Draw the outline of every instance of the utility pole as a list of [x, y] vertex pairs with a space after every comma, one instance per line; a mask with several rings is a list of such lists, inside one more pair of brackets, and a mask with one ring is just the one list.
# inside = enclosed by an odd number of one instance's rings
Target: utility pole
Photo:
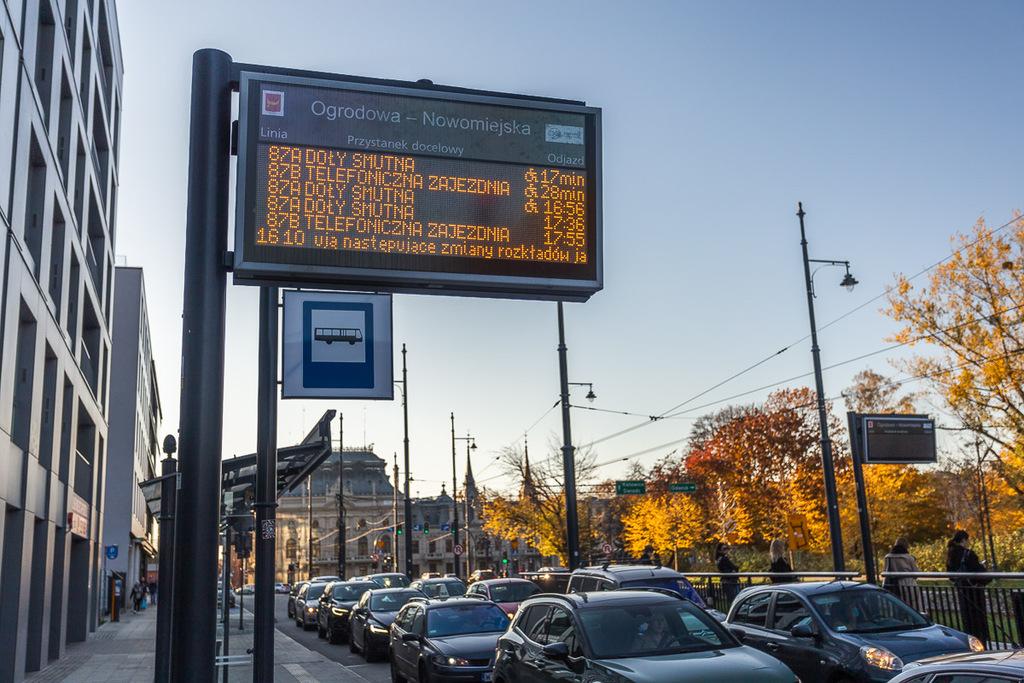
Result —
[[454, 413], [450, 414], [451, 422], [452, 468], [452, 521], [451, 527], [453, 538], [453, 567], [455, 576], [459, 578], [461, 559], [454, 551], [454, 547], [459, 545], [458, 509], [457, 494], [456, 461], [456, 443]]
[[403, 342], [402, 351], [402, 384], [403, 406], [404, 436], [403, 444], [404, 448], [404, 490], [405, 500], [404, 504], [405, 520], [405, 573], [411, 580], [413, 563], [411, 526], [412, 514], [412, 506], [410, 494], [410, 466], [409, 443], [407, 367], [406, 362], [406, 346]]
[[817, 406], [821, 436], [820, 440], [832, 556], [834, 572], [845, 571], [845, 564], [833, 458], [829, 435], [819, 347], [818, 342], [813, 301], [814, 297], [812, 276], [804, 223], [805, 212], [799, 202], [797, 215], [800, 223], [801, 241], [811, 335], [813, 363], [817, 396]]
[[343, 474], [344, 468], [343, 425], [343, 414], [339, 413], [339, 462], [338, 485], [338, 513], [337, 528], [338, 536], [337, 569], [338, 575], [341, 579], [346, 580], [346, 523], [344, 505], [344, 478]]
[[572, 443], [567, 362], [567, 348], [565, 342], [563, 304], [559, 301], [557, 307], [559, 342], [558, 349], [560, 377], [562, 423], [563, 429], [563, 469], [566, 509], [567, 545], [569, 569], [574, 570], [579, 567], [579, 534], [577, 510], [574, 451]]
[[171, 633], [174, 608], [173, 591], [175, 565], [175, 506], [177, 490], [177, 462], [173, 457], [177, 447], [176, 438], [168, 433], [163, 442], [163, 450], [166, 456], [162, 461], [161, 504], [159, 522], [159, 578], [158, 593], [160, 605], [157, 615], [157, 631], [155, 661], [155, 683], [170, 683], [173, 679], [171, 667], [172, 663], [172, 643]]
[[398, 544], [398, 507], [399, 473], [397, 462], [397, 453], [393, 453], [393, 508], [392, 517], [393, 521], [392, 532], [392, 547], [393, 551], [392, 558], [392, 572], [398, 572], [399, 561], [398, 560], [399, 553]]
[[308, 579], [312, 580], [314, 576], [313, 557], [313, 529], [312, 492], [312, 482], [313, 474], [311, 471], [306, 480], [307, 504], [307, 559]]

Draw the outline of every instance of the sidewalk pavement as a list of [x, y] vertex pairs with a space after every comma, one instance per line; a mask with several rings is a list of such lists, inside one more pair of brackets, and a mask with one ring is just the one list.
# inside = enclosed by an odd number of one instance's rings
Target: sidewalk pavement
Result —
[[[119, 622], [109, 622], [103, 625], [84, 642], [68, 645], [65, 657], [25, 679], [26, 683], [144, 683], [153, 680], [155, 663], [156, 607], [151, 607], [137, 615], [124, 614]], [[286, 635], [279, 629], [275, 629], [275, 683], [315, 683], [321, 681], [340, 681], [344, 683], [367, 683], [365, 679], [344, 666], [310, 650]], [[239, 614], [236, 608], [232, 613], [229, 637], [229, 654], [242, 654], [253, 645], [252, 614], [246, 609], [243, 630], [238, 629]], [[252, 664], [229, 666], [229, 683], [248, 683], [252, 681]], [[223, 674], [218, 669], [218, 681]]]

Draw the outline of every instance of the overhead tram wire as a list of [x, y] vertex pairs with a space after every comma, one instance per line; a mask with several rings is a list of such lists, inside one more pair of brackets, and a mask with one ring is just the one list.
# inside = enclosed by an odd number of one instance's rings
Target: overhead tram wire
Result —
[[[997, 361], [1017, 355], [1024, 354], [1024, 348], [1000, 355], [971, 360], [931, 372], [907, 377], [892, 381], [890, 386], [900, 386], [958, 370], [969, 365]], [[618, 456], [592, 465], [593, 470], [612, 464], [627, 461], [635, 457], [666, 448], [685, 441], [686, 437], [681, 438], [623, 456]], [[795, 410], [806, 408], [812, 408], [816, 405], [816, 401], [790, 407]], [[843, 398], [842, 394], [825, 399], [829, 402]]]
[[[980, 316], [924, 335], [920, 335], [906, 341], [897, 343], [826, 366], [821, 369], [826, 371], [928, 339], [942, 333], [951, 331], [1023, 308], [1023, 303], [990, 314]], [[697, 411], [740, 398], [811, 376], [814, 372], [807, 372], [777, 381], [675, 413], [668, 414], [658, 419], [696, 419], [700, 416], [683, 414]], [[601, 410], [606, 412], [640, 416], [642, 414], [623, 411]], [[629, 456], [620, 456], [609, 462], [618, 462], [639, 455], [633, 454]], [[600, 410], [589, 406], [572, 406], [581, 409]], [[985, 362], [989, 360], [983, 358], [967, 362]], [[645, 454], [660, 447], [654, 447], [638, 454]], [[893, 381], [892, 386], [899, 386], [899, 382]], [[838, 400], [842, 395], [827, 400]], [[677, 440], [668, 444], [677, 444]]]
[[[811, 334], [807, 334], [768, 356], [669, 409], [660, 415], [658, 419], [674, 414], [679, 415], [675, 411], [682, 407], [760, 366], [762, 364], [810, 338]], [[991, 230], [987, 234], [959, 247], [943, 258], [917, 272], [907, 279], [911, 281], [951, 259], [958, 253], [976, 244], [984, 237], [989, 237], [1003, 230], [1014, 223], [1024, 221], [1024, 216], [1018, 216]], [[851, 309], [843, 314], [823, 325], [818, 327], [818, 331], [826, 329], [873, 303], [886, 296], [891, 292], [891, 286], [885, 288], [883, 292]], [[618, 437], [646, 426], [657, 420], [649, 419], [643, 422], [594, 440], [583, 447], [589, 447]]]
[[[562, 399], [558, 399], [538, 418], [528, 427], [521, 433], [525, 436], [544, 420], [560, 403]], [[480, 475], [499, 462], [501, 457], [500, 451], [498, 455], [491, 458], [490, 462], [478, 471], [477, 475]], [[482, 483], [499, 477], [504, 475], [500, 474], [494, 476], [482, 479], [476, 479], [476, 483]], [[518, 440], [518, 438], [509, 442], [505, 448], [511, 448]]]

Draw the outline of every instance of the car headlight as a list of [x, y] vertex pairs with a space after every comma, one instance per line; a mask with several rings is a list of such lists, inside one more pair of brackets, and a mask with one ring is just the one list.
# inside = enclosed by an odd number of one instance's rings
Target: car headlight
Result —
[[388, 629], [382, 626], [371, 624], [370, 629], [371, 632], [377, 634], [384, 634], [388, 633]]
[[471, 664], [469, 659], [439, 655], [433, 657], [434, 663], [443, 666], [468, 666]]
[[308, 606], [310, 607], [307, 607], [307, 612], [311, 614], [316, 612], [316, 607], [312, 606]]
[[507, 612], [507, 615], [510, 620], [514, 618], [516, 613], [514, 612]]
[[869, 665], [885, 671], [900, 671], [903, 667], [902, 661], [895, 655], [886, 649], [878, 647], [865, 646], [860, 648], [860, 654], [862, 658]]
[[972, 652], [979, 652], [984, 651], [985, 647], [983, 642], [979, 639], [972, 635], [968, 635], [968, 643], [969, 647]]
[[349, 610], [345, 608], [332, 607], [332, 613], [337, 616], [343, 616], [349, 613]]

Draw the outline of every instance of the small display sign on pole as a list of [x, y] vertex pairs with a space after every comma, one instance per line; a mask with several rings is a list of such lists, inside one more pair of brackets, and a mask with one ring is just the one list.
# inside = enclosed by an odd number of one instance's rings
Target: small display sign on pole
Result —
[[690, 482], [682, 482], [680, 483], [669, 483], [668, 488], [669, 492], [674, 493], [695, 493], [697, 488], [696, 483]]
[[925, 464], [937, 462], [936, 433], [934, 420], [925, 416], [907, 415], [861, 415], [862, 447], [862, 462], [869, 464]]
[[646, 493], [646, 486], [644, 481], [640, 480], [618, 480], [616, 483], [616, 495], [640, 495]]

